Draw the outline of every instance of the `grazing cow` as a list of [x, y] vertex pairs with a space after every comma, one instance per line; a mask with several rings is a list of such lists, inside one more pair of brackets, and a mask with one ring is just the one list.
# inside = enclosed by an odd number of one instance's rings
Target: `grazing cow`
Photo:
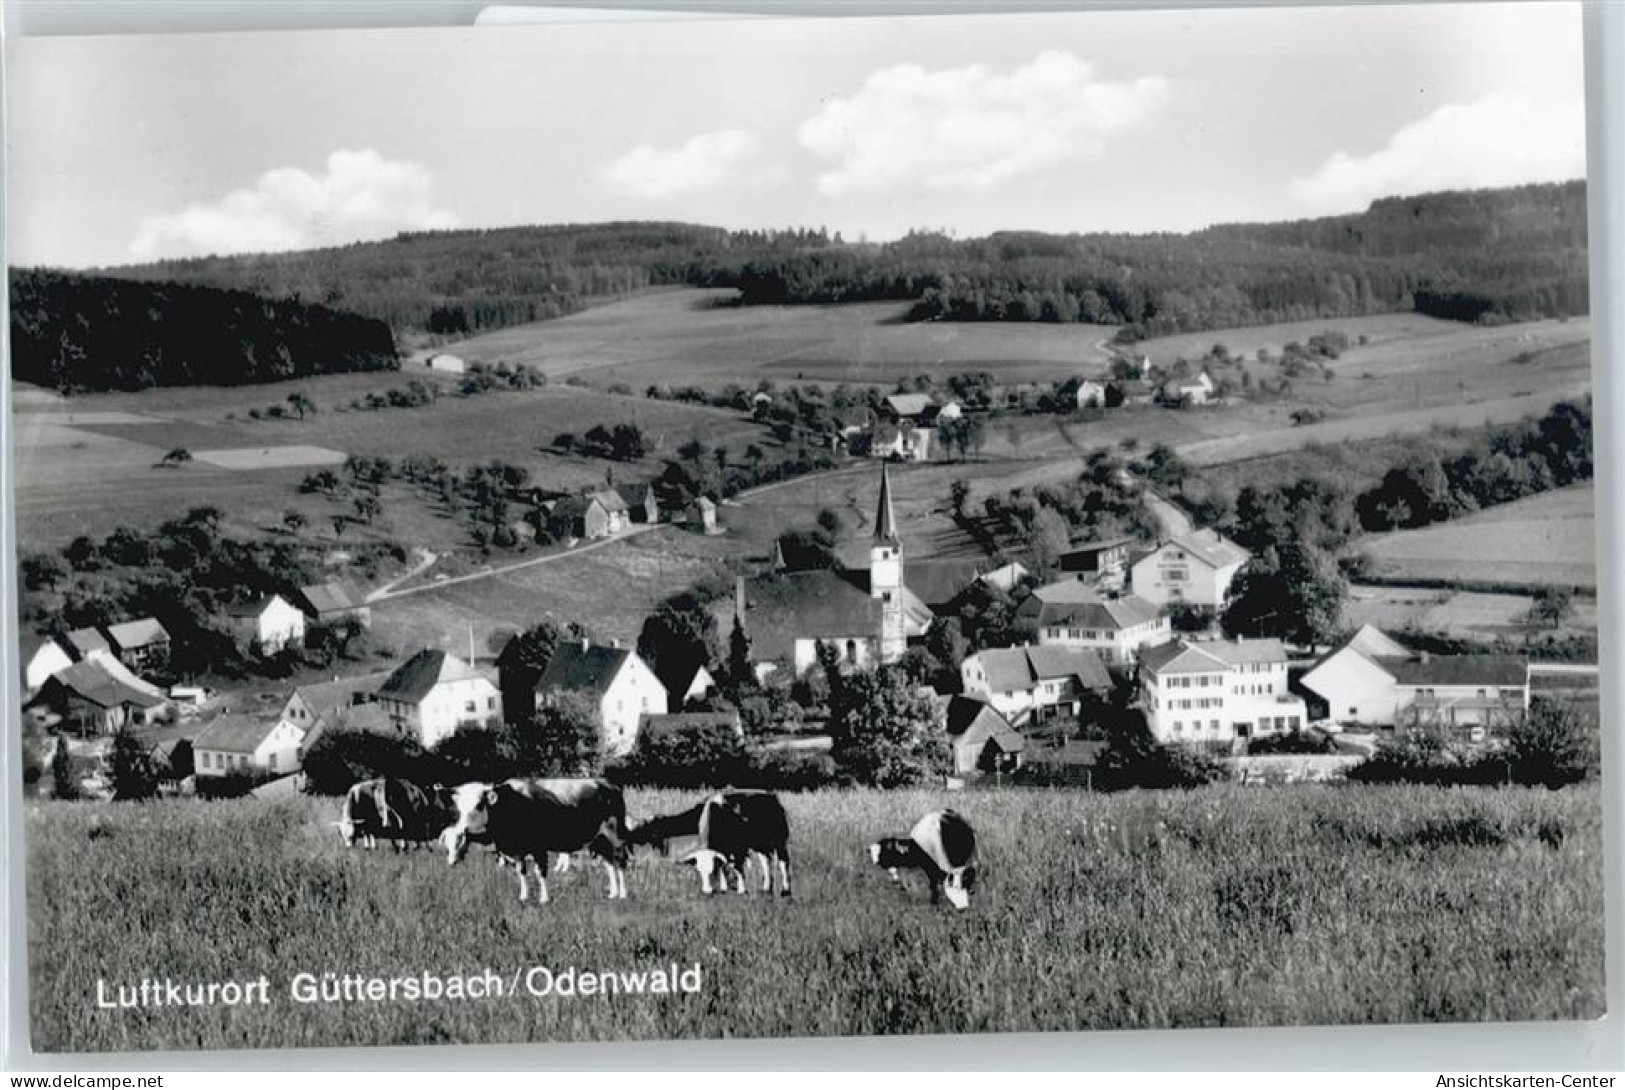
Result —
[[630, 851], [627, 843], [624, 798], [620, 789], [601, 779], [511, 779], [500, 784], [470, 783], [459, 786], [454, 793], [456, 821], [443, 835], [451, 866], [462, 860], [470, 843], [487, 843], [498, 853], [504, 865], [513, 864], [519, 877], [521, 903], [529, 899], [527, 866], [534, 866], [540, 904], [548, 902], [547, 875], [551, 855], [584, 849], [606, 865], [611, 900], [628, 896], [625, 873]]
[[868, 850], [872, 862], [886, 869], [893, 881], [901, 883], [900, 869], [919, 869], [927, 877], [932, 905], [938, 903], [944, 893], [956, 909], [966, 909], [977, 878], [975, 834], [968, 822], [954, 810], [937, 810], [923, 816], [906, 837], [887, 837], [870, 845]]
[[375, 848], [378, 838], [389, 840], [397, 849], [434, 842], [456, 817], [450, 791], [441, 783], [425, 788], [409, 780], [381, 777], [355, 783], [346, 795], [339, 820], [334, 822], [347, 848], [359, 842], [369, 849]]
[[694, 867], [700, 875], [703, 893], [725, 890], [731, 874], [736, 892], [744, 893], [749, 859], [754, 857], [762, 863], [762, 892], [773, 891], [773, 867], [777, 864], [780, 896], [792, 896], [788, 847], [789, 823], [780, 799], [769, 791], [727, 788], [688, 810], [651, 819], [629, 832], [631, 842], [656, 845], [665, 855], [671, 839], [687, 836], [697, 837], [697, 847], [677, 862]]

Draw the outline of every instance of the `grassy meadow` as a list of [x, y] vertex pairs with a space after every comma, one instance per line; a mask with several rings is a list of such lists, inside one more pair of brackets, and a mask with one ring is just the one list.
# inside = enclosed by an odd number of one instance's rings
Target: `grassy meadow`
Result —
[[[514, 874], [477, 855], [452, 872], [438, 853], [345, 852], [330, 826], [335, 800], [34, 804], [27, 809], [32, 1045], [73, 1051], [961, 1032], [1480, 1020], [1590, 1019], [1603, 1013], [1603, 843], [1596, 786], [1561, 791], [1322, 787], [1267, 790], [1222, 786], [1185, 794], [831, 792], [789, 797], [796, 895], [701, 898], [692, 874], [651, 853], [635, 861], [627, 902], [607, 903], [602, 872], [577, 869], [554, 880], [548, 907], [518, 904]], [[673, 963], [702, 965], [704, 985], [696, 995], [299, 1005], [288, 998], [295, 972], [395, 975], [496, 971], [507, 984], [522, 967], [634, 970]], [[863, 845], [949, 800], [980, 832], [984, 884], [968, 913], [930, 908], [918, 882], [901, 892], [867, 861]], [[99, 1011], [93, 1001], [97, 981], [250, 979], [268, 975], [272, 1006]], [[1167, 826], [1162, 846], [1132, 850], [1091, 834], [1101, 818], [1140, 820], [1154, 812]], [[633, 819], [683, 806], [695, 796], [633, 792]]]

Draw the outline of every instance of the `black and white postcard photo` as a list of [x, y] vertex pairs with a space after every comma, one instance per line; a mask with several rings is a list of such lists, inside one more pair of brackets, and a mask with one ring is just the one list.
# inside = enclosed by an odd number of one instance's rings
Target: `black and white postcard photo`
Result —
[[602, 23], [550, 27], [24, 38], [7, 43], [7, 239], [16, 629], [6, 721], [24, 822], [29, 1048], [60, 1053], [1596, 1020], [1607, 1012], [1584, 11], [1578, 4], [1510, 2]]

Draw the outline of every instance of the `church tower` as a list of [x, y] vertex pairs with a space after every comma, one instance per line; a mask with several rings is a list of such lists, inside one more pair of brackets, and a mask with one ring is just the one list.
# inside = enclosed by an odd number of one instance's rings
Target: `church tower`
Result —
[[903, 555], [902, 546], [896, 530], [888, 468], [883, 464], [874, 535], [870, 552], [869, 584], [871, 596], [882, 603], [879, 661], [883, 664], [894, 663], [901, 658], [906, 648], [906, 636], [903, 603]]

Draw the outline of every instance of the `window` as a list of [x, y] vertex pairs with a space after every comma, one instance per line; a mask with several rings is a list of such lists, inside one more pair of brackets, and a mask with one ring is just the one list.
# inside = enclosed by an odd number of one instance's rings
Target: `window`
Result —
[[474, 700], [465, 701], [465, 711], [470, 712], [474, 712], [476, 709], [476, 704]]
[[495, 697], [487, 697], [487, 710], [494, 710], [495, 706]]

